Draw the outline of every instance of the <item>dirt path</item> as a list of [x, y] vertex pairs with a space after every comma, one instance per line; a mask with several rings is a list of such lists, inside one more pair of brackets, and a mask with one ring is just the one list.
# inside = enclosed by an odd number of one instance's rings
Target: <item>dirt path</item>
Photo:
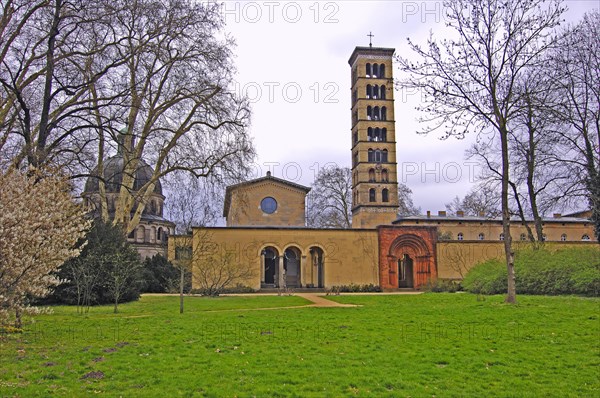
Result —
[[359, 305], [349, 304], [343, 304], [327, 299], [321, 295], [314, 293], [295, 293], [296, 296], [301, 297], [314, 303], [305, 307], [359, 307]]

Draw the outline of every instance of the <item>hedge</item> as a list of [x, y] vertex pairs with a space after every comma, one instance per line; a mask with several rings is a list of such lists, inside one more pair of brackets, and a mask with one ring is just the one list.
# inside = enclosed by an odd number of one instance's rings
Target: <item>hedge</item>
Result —
[[[550, 295], [574, 294], [589, 296], [600, 296], [600, 249], [596, 247], [587, 247], [585, 248], [566, 248], [553, 251], [543, 248], [537, 250], [529, 249], [523, 249], [516, 252], [515, 257], [515, 271], [517, 294]], [[507, 272], [505, 263], [501, 260], [489, 260], [474, 267], [468, 272], [462, 283], [463, 289], [469, 292], [480, 294], [499, 294], [506, 293], [507, 285]]]

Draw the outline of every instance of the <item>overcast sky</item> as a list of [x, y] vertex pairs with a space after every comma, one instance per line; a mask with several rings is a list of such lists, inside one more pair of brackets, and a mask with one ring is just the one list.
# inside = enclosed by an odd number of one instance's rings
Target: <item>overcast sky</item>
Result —
[[[258, 155], [254, 177], [259, 177], [271, 170], [275, 176], [310, 186], [319, 168], [330, 162], [349, 167], [351, 163], [350, 70], [348, 60], [355, 46], [369, 46], [369, 31], [374, 35], [373, 46], [396, 48], [396, 54], [410, 56], [406, 42], [408, 36], [415, 42], [424, 44], [430, 30], [439, 38], [445, 21], [441, 1], [226, 1], [222, 8], [227, 24], [226, 29], [237, 42], [235, 63], [238, 69], [237, 90], [251, 99], [253, 113], [251, 131]], [[439, 134], [417, 135], [419, 129], [414, 108], [419, 98], [417, 94], [395, 91], [396, 134], [399, 180], [412, 188], [414, 202], [424, 210], [439, 211], [457, 195], [462, 197], [469, 190], [478, 170], [464, 158], [464, 152], [475, 138], [439, 140]], [[577, 22], [586, 11], [598, 6], [598, 0], [585, 1], [567, 1], [567, 21]], [[401, 77], [395, 67], [394, 78]]]

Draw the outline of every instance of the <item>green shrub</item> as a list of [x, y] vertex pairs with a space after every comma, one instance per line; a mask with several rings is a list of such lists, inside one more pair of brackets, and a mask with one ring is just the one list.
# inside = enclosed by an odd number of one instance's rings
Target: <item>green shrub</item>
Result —
[[[151, 258], [145, 258], [141, 274], [141, 280], [142, 284], [141, 293], [175, 293], [179, 292], [180, 284], [180, 270], [172, 265], [164, 256], [157, 254]], [[186, 271], [184, 282], [184, 291], [187, 292], [191, 289], [191, 274]]]
[[213, 290], [209, 290], [201, 288], [192, 289], [190, 292], [192, 294], [199, 294], [205, 296], [217, 296], [223, 294], [233, 294], [252, 293], [256, 293], [257, 291], [251, 287], [239, 284], [234, 285], [236, 286], [226, 287], [216, 292]]
[[[521, 294], [548, 295], [575, 294], [590, 296], [598, 296], [600, 292], [600, 251], [596, 248], [566, 248], [553, 251], [542, 249], [537, 250], [527, 249], [518, 250], [515, 257], [515, 272], [517, 293]], [[463, 280], [462, 285], [466, 291], [479, 294], [501, 294], [506, 292], [507, 274], [505, 263], [500, 260], [490, 260], [473, 267]]]
[[437, 293], [442, 292], [448, 292], [453, 293], [462, 290], [462, 287], [460, 281], [451, 280], [445, 279], [438, 279], [434, 281], [428, 281], [423, 288], [424, 291], [429, 292]]
[[339, 292], [382, 292], [381, 286], [370, 284], [366, 284], [362, 285], [356, 284], [351, 284], [349, 285], [341, 285], [332, 287], [332, 291]]

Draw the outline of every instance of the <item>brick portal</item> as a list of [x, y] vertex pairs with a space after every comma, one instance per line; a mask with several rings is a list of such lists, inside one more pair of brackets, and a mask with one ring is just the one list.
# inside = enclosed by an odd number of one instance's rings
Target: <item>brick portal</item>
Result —
[[379, 260], [380, 284], [383, 289], [395, 289], [401, 287], [420, 289], [429, 281], [435, 281], [437, 277], [436, 244], [437, 240], [437, 227], [378, 226], [379, 248]]

